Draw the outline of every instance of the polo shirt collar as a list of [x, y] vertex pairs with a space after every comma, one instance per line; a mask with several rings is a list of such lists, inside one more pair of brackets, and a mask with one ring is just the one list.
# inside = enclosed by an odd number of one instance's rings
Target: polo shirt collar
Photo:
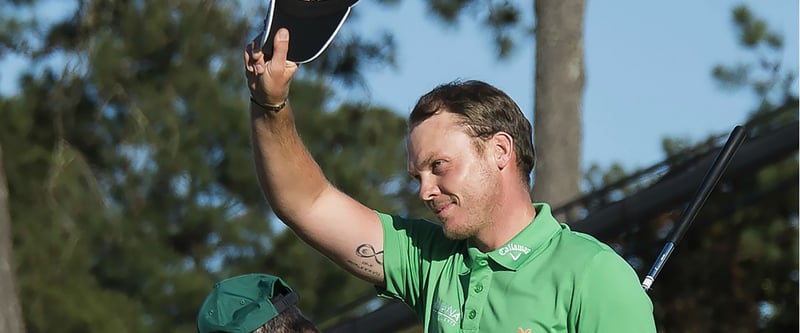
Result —
[[552, 215], [550, 206], [545, 203], [533, 203], [536, 214], [534, 220], [508, 242], [495, 250], [485, 254], [480, 251], [475, 247], [469, 246], [465, 262], [467, 268], [472, 266], [472, 263], [488, 256], [493, 261], [510, 270], [516, 271], [521, 265], [542, 252], [552, 237], [562, 230], [560, 224]]

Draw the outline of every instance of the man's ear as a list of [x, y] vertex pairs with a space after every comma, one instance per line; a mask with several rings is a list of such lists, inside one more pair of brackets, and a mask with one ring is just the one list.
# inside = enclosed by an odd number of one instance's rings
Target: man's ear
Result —
[[512, 159], [512, 155], [514, 152], [514, 145], [513, 138], [507, 133], [503, 132], [499, 132], [494, 134], [491, 140], [491, 147], [494, 159], [498, 168], [502, 170], [510, 164]]

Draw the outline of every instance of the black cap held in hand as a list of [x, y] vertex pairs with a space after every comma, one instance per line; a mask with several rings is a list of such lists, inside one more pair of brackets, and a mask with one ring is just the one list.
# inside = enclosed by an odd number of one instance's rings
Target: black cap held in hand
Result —
[[291, 37], [287, 59], [297, 63], [304, 63], [312, 61], [322, 54], [334, 38], [350, 13], [351, 9], [359, 0], [270, 0], [269, 13], [265, 16], [262, 39], [262, 50], [267, 58], [271, 57], [274, 37], [278, 29], [287, 28]]

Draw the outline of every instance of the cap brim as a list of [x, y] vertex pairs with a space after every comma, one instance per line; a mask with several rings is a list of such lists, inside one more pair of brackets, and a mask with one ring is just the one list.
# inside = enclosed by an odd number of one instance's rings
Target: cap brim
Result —
[[261, 49], [267, 57], [271, 57], [274, 37], [278, 29], [285, 28], [290, 32], [290, 40], [287, 60], [299, 63], [307, 63], [319, 57], [331, 43], [349, 14], [352, 7], [328, 15], [317, 17], [302, 17], [290, 14], [275, 6], [276, 0], [272, 0], [270, 7], [270, 13], [265, 22], [266, 39]]

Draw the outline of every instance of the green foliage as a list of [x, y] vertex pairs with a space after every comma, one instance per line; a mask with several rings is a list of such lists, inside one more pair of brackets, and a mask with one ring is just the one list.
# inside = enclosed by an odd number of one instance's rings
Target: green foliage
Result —
[[605, 169], [596, 164], [592, 164], [584, 173], [585, 181], [588, 187], [587, 192], [594, 192], [599, 190], [607, 184], [614, 183], [623, 179], [628, 174], [620, 164], [615, 163]]
[[9, 53], [18, 53], [29, 52], [31, 47], [28, 42], [29, 32], [35, 28], [35, 21], [27, 17], [19, 15], [19, 9], [29, 5], [34, 0], [14, 0], [0, 4], [0, 57], [6, 56]]
[[345, 44], [326, 49], [326, 55], [312, 62], [303, 65], [304, 71], [314, 73], [322, 73], [335, 76], [346, 85], [351, 86], [357, 85], [364, 86], [366, 82], [359, 76], [359, 68], [375, 65], [396, 66], [394, 55], [397, 46], [392, 35], [385, 33], [380, 36], [378, 41], [372, 42], [364, 41], [359, 35], [337, 35], [337, 39]]
[[796, 69], [786, 68], [787, 65], [779, 52], [783, 46], [783, 40], [780, 34], [771, 30], [766, 21], [757, 17], [744, 5], [740, 5], [733, 10], [733, 22], [740, 44], [755, 55], [754, 59], [748, 62], [729, 65], [718, 65], [713, 68], [712, 75], [722, 87], [732, 89], [749, 88], [761, 102], [756, 112], [762, 112], [774, 109], [785, 102], [785, 97], [795, 95]]
[[748, 8], [744, 5], [740, 5], [733, 10], [733, 18], [741, 44], [747, 47], [755, 47], [761, 44], [769, 46], [776, 49], [781, 48], [783, 44], [782, 37], [778, 34], [769, 30], [765, 21], [754, 16]]
[[486, 26], [491, 33], [494, 45], [498, 55], [501, 59], [511, 55], [518, 39], [530, 38], [532, 33], [531, 24], [524, 22], [524, 8], [522, 4], [515, 2], [495, 0], [489, 1], [465, 0], [426, 0], [428, 7], [435, 17], [448, 26], [452, 26], [458, 23], [463, 17], [472, 18]]
[[[241, 50], [255, 29], [239, 8], [244, 3], [191, 0], [161, 1], [123, 1], [95, 0], [79, 2], [77, 10], [58, 22], [35, 22], [18, 28], [33, 36], [33, 26], [43, 26], [42, 40], [28, 49], [15, 47], [22, 43], [4, 30], [0, 38], [9, 51], [24, 52], [34, 63], [19, 81], [21, 94], [0, 98], [0, 143], [5, 151], [4, 167], [9, 184], [13, 239], [22, 308], [30, 332], [193, 332], [196, 309], [215, 281], [238, 273], [263, 272], [280, 275], [301, 292], [301, 307], [313, 318], [329, 315], [331, 305], [344, 304], [373, 288], [351, 277], [285, 229], [273, 218], [257, 184], [252, 158]], [[314, 66], [303, 66], [305, 80], [296, 80], [291, 91], [302, 136], [336, 185], [376, 208], [408, 213], [419, 208], [408, 189], [412, 187], [405, 173], [404, 120], [387, 109], [348, 104], [327, 110], [333, 94], [324, 79], [335, 77], [344, 82], [358, 82], [361, 67], [391, 61], [393, 48], [342, 34], [342, 52], [329, 52]], [[0, 26], [15, 26], [12, 15], [0, 15]]]

